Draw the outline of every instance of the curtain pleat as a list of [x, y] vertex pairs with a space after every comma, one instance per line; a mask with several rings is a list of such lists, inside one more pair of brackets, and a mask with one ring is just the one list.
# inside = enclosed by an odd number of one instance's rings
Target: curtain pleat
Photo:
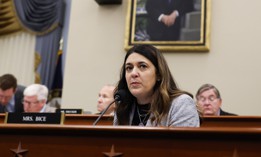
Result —
[[63, 0], [14, 0], [17, 14], [21, 23], [24, 28], [37, 34], [45, 34], [55, 29], [61, 23], [63, 16]]
[[55, 69], [57, 64], [58, 57], [59, 45], [61, 34], [61, 28], [58, 28], [46, 35], [42, 36], [37, 36], [36, 49], [36, 51], [40, 54], [41, 58], [41, 62], [37, 70], [40, 75], [41, 81], [41, 83], [45, 85], [50, 89], [51, 89], [55, 73]]
[[6, 73], [10, 73], [16, 76], [19, 84], [26, 85], [28, 85], [34, 83], [34, 55], [36, 38], [35, 35], [31, 34], [30, 33], [21, 31], [21, 32], [3, 36], [0, 36], [0, 75], [2, 75]]

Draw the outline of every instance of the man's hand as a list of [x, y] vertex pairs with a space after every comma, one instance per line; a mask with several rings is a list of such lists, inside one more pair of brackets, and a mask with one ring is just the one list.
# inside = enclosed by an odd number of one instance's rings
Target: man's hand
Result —
[[173, 26], [177, 17], [178, 17], [177, 12], [178, 11], [174, 11], [169, 15], [165, 15], [163, 16], [161, 21], [168, 27], [172, 26], [172, 24]]

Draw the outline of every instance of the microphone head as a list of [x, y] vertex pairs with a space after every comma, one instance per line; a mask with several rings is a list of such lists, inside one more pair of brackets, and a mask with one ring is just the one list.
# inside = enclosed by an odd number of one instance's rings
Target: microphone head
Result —
[[121, 89], [119, 90], [118, 90], [114, 96], [114, 99], [117, 101], [121, 101], [125, 99], [127, 94], [127, 92], [125, 90]]

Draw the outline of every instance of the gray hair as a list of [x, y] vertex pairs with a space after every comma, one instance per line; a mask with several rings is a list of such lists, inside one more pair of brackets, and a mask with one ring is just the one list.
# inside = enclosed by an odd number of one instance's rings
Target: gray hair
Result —
[[23, 96], [37, 96], [37, 100], [47, 100], [48, 98], [48, 88], [46, 86], [39, 84], [32, 84], [28, 86], [27, 85], [26, 89], [25, 89], [23, 94], [25, 95]]
[[216, 95], [216, 97], [221, 99], [221, 96], [219, 91], [214, 85], [210, 84], [203, 84], [198, 90], [196, 94], [196, 99], [198, 99], [199, 95], [208, 90], [213, 89], [213, 90]]

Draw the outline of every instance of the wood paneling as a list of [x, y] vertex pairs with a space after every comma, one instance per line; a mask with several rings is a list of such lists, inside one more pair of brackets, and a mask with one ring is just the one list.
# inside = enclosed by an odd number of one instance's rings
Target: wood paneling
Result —
[[144, 127], [124, 127], [102, 126], [63, 125], [42, 125], [0, 124], [0, 142], [1, 156], [5, 157], [14, 156], [10, 150], [11, 149], [17, 149], [20, 142], [22, 149], [27, 149], [28, 151], [26, 155], [28, 157], [76, 157], [88, 156], [93, 157], [102, 157], [104, 152], [110, 152], [112, 146], [114, 146], [115, 152], [123, 153], [123, 157], [211, 157], [260, 157], [261, 153], [260, 149], [261, 143], [261, 128], [255, 128], [226, 127], [186, 128]]

